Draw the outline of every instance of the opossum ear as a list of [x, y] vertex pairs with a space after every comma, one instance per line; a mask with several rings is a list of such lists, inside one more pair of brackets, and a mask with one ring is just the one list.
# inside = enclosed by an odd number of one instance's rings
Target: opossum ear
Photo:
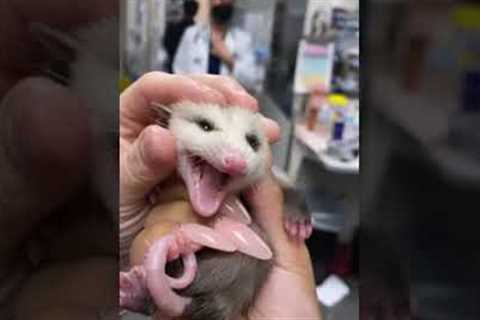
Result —
[[154, 111], [155, 111], [156, 115], [155, 122], [159, 125], [165, 128], [167, 128], [169, 124], [169, 122], [171, 115], [171, 109], [167, 106], [155, 102], [151, 102], [151, 106]]

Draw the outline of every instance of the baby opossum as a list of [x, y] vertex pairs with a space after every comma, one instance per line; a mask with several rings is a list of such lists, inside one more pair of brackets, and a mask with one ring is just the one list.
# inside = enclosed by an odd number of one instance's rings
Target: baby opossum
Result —
[[[199, 105], [188, 102], [183, 102], [165, 110], [172, 115], [168, 119], [160, 118], [160, 123], [168, 126], [177, 139], [178, 172], [185, 183], [193, 211], [203, 219], [213, 219], [213, 230], [201, 230], [210, 237], [227, 236], [222, 241], [237, 243], [234, 235], [229, 237], [229, 227], [218, 229], [215, 221], [224, 219], [224, 206], [227, 195], [235, 194], [254, 183], [266, 173], [268, 142], [263, 132], [259, 116], [245, 109], [236, 107], [222, 107], [210, 104]], [[187, 286], [175, 287], [176, 294], [165, 292], [170, 290], [164, 283], [158, 286], [146, 285], [158, 308], [157, 313], [163, 319], [185, 316], [189, 319], [216, 319], [221, 320], [235, 319], [240, 315], [246, 313], [253, 303], [256, 294], [265, 281], [271, 268], [271, 262], [259, 246], [259, 241], [249, 240], [248, 244], [234, 252], [217, 243], [206, 242], [203, 238], [199, 242], [199, 235], [187, 234], [196, 230], [190, 227], [182, 235], [189, 241], [208, 247], [187, 258], [183, 257], [183, 267], [180, 260], [169, 261], [166, 257], [174, 241], [160, 245], [152, 244], [151, 248], [142, 252], [146, 257], [142, 267], [135, 266], [131, 273], [121, 275], [121, 293], [123, 297], [130, 295], [145, 296], [145, 289], [138, 288], [149, 281], [149, 272], [156, 272], [155, 277], [172, 277], [184, 280], [189, 272], [195, 273], [195, 277]], [[304, 240], [312, 232], [308, 212], [305, 207], [292, 206], [293, 211], [287, 206], [285, 225], [287, 230], [292, 236]], [[248, 238], [248, 232], [243, 230], [249, 228], [268, 244], [268, 240], [258, 225], [247, 220], [243, 229], [234, 230], [243, 237]], [[123, 306], [140, 312], [146, 303], [133, 299], [123, 299]], [[295, 204], [303, 203], [290, 186], [284, 185], [288, 191], [286, 199]], [[154, 257], [163, 256], [162, 264], [154, 264]], [[196, 268], [184, 266], [192, 263], [187, 259], [196, 259]], [[135, 241], [132, 250], [138, 250]], [[143, 242], [155, 241], [151, 237]]]
[[[212, 105], [201, 106], [188, 103], [172, 107], [173, 113], [168, 126], [177, 139], [178, 153], [178, 171], [185, 181], [193, 207], [199, 215], [209, 216], [217, 212], [226, 195], [243, 189], [254, 183], [265, 174], [266, 168], [268, 142], [263, 133], [259, 117], [242, 108], [223, 108]], [[233, 319], [250, 308], [256, 293], [265, 280], [271, 267], [271, 261], [257, 259], [241, 253], [227, 253], [208, 250], [199, 253], [197, 257], [199, 261], [196, 280], [188, 287], [178, 293], [185, 296], [193, 297], [192, 302], [187, 307], [185, 314], [189, 319], [202, 320], [210, 319], [215, 320]], [[257, 226], [256, 231], [266, 239]], [[194, 162], [200, 160], [199, 166]]]

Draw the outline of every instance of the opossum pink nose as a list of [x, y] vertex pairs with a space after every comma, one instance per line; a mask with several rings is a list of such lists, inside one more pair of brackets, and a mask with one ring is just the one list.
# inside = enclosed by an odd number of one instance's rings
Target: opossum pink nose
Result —
[[244, 175], [247, 167], [247, 163], [245, 159], [241, 155], [237, 154], [229, 154], [224, 157], [224, 169], [228, 174], [235, 175]]

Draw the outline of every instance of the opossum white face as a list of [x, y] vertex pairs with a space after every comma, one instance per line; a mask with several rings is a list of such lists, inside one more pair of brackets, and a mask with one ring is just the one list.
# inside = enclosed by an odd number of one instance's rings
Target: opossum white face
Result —
[[217, 211], [227, 194], [238, 191], [252, 184], [265, 173], [268, 150], [268, 143], [263, 132], [259, 115], [238, 107], [221, 107], [216, 105], [206, 104], [201, 105], [185, 102], [172, 107], [172, 114], [169, 124], [170, 129], [177, 139], [178, 165], [178, 171], [185, 182], [189, 193], [190, 200], [196, 212], [203, 216], [211, 216]]

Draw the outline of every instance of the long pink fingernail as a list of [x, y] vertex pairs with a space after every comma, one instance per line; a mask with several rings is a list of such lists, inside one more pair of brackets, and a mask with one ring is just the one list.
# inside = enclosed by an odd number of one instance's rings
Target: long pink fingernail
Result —
[[273, 254], [269, 247], [249, 226], [235, 221], [229, 218], [219, 218], [215, 224], [215, 230], [217, 230], [232, 241], [236, 246], [238, 251], [261, 260], [268, 260], [272, 258]]
[[232, 252], [236, 250], [236, 247], [232, 241], [228, 238], [224, 236], [220, 233], [211, 228], [204, 226], [196, 224], [185, 224], [180, 227], [184, 235], [193, 242], [199, 244], [203, 246], [222, 251], [228, 252]]

